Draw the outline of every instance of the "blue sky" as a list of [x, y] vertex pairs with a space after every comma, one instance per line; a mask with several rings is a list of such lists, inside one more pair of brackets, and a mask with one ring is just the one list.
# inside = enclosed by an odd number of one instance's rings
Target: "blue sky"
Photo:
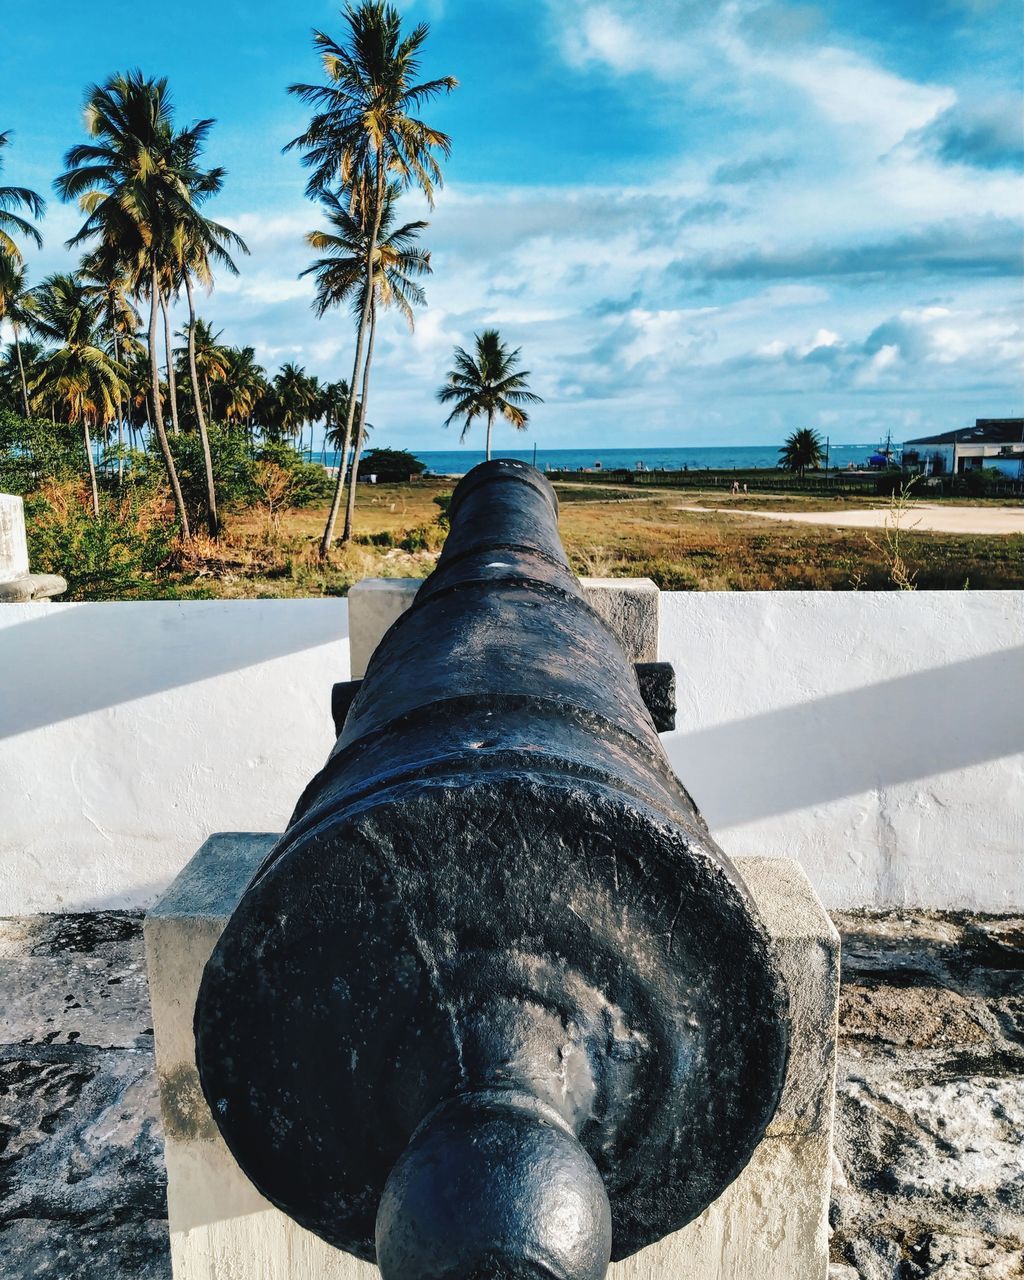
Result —
[[[432, 214], [409, 196], [409, 216], [428, 216], [434, 272], [412, 336], [397, 319], [382, 326], [370, 416], [381, 443], [443, 449], [457, 443], [433, 397], [455, 347], [491, 325], [518, 346], [543, 398], [528, 437], [545, 447], [767, 443], [808, 424], [841, 443], [907, 436], [1024, 410], [1021, 265], [1022, 229], [1021, 21], [1018, 0], [874, 0], [789, 4], [744, 0], [415, 0], [400, 6], [410, 19], [432, 23], [423, 72], [457, 75], [461, 87], [428, 115], [455, 140], [446, 183]], [[269, 371], [292, 358], [323, 377], [349, 376], [352, 354], [348, 315], [313, 318], [302, 233], [320, 224], [297, 157], [280, 150], [304, 125], [304, 107], [283, 92], [288, 82], [318, 78], [309, 29], [342, 30], [336, 4], [216, 1], [159, 8], [109, 0], [98, 10], [60, 1], [7, 13], [0, 57], [0, 129], [13, 129], [4, 179], [48, 192], [66, 148], [80, 138], [84, 86], [130, 66], [169, 76], [180, 120], [216, 117], [208, 157], [230, 172], [213, 214], [245, 234], [253, 251], [237, 280], [221, 278], [202, 310], [229, 342], [253, 345]], [[62, 243], [78, 226], [77, 212], [50, 199], [43, 252], [28, 255], [34, 277], [70, 265]]]

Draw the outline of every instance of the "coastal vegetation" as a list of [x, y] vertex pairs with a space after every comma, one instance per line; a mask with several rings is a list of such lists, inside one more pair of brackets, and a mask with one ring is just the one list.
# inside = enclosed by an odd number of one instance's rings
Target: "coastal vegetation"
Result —
[[[348, 492], [341, 543], [350, 542], [367, 419], [376, 326], [381, 313], [393, 307], [413, 326], [414, 310], [426, 300], [419, 278], [430, 273], [430, 252], [416, 243], [427, 223], [400, 219], [400, 193], [415, 187], [432, 206], [451, 139], [420, 117], [423, 106], [457, 87], [453, 76], [422, 80], [418, 70], [429, 27], [423, 22], [406, 33], [396, 7], [376, 0], [343, 9], [343, 39], [312, 33], [324, 80], [288, 89], [313, 110], [307, 128], [284, 148], [297, 150], [310, 173], [305, 194], [318, 203], [326, 225], [305, 237], [317, 256], [305, 273], [316, 281], [315, 312], [347, 307], [355, 319], [351, 377], [324, 384], [291, 361], [271, 376], [257, 363], [254, 348], [227, 345], [197, 311], [197, 292], [213, 290], [217, 270], [235, 274], [248, 247], [238, 233], [207, 215], [206, 203], [222, 192], [227, 171], [204, 160], [215, 122], [211, 117], [178, 126], [169, 83], [136, 71], [116, 74], [85, 92], [85, 140], [70, 147], [54, 187], [62, 200], [75, 204], [85, 219], [66, 247], [83, 253], [77, 267], [31, 284], [23, 246], [40, 247], [45, 201], [26, 186], [0, 186], [0, 316], [14, 340], [0, 355], [0, 409], [6, 412], [0, 482], [42, 496], [77, 469], [87, 483], [92, 517], [98, 521], [119, 510], [126, 495], [159, 488], [154, 461], [160, 459], [167, 502], [159, 506], [169, 541], [186, 557], [201, 524], [211, 540], [222, 536], [224, 514], [252, 489], [253, 468], [263, 468], [263, 487], [291, 495], [302, 459], [285, 462], [273, 447], [292, 441], [312, 461], [318, 423], [323, 463], [329, 447], [341, 456], [319, 547], [320, 560], [328, 558], [343, 497]], [[188, 316], [174, 343], [172, 308], [183, 303]], [[12, 136], [0, 132], [0, 167]], [[248, 462], [245, 484], [238, 481], [241, 455]]]
[[[0, 489], [25, 495], [34, 568], [67, 576], [72, 599], [164, 596], [338, 594], [366, 574], [419, 575], [429, 570], [445, 537], [450, 481], [422, 476], [423, 462], [382, 442], [366, 452], [375, 344], [380, 317], [390, 309], [412, 329], [433, 269], [426, 220], [404, 216], [402, 200], [415, 191], [432, 207], [453, 142], [424, 115], [458, 85], [453, 75], [422, 78], [428, 24], [405, 29], [397, 9], [381, 0], [364, 0], [343, 10], [340, 39], [318, 30], [312, 36], [322, 78], [288, 89], [311, 113], [305, 128], [284, 148], [300, 156], [318, 226], [305, 235], [315, 314], [329, 324], [345, 315], [343, 365], [334, 381], [323, 381], [293, 359], [271, 371], [200, 313], [219, 276], [237, 274], [248, 249], [239, 233], [210, 215], [228, 172], [206, 158], [216, 138], [213, 117], [180, 123], [167, 80], [135, 71], [114, 74], [85, 93], [84, 136], [69, 148], [54, 188], [82, 217], [66, 247], [78, 256], [68, 269], [33, 280], [31, 256], [41, 243], [47, 202], [27, 185], [0, 185], [0, 321], [9, 340], [0, 350]], [[917, 535], [910, 526], [875, 542], [856, 531], [749, 522], [741, 527], [707, 507], [723, 497], [709, 476], [680, 474], [691, 510], [655, 476], [638, 472], [620, 487], [593, 473], [559, 486], [567, 544], [578, 572], [649, 575], [666, 588], [718, 589], [1021, 586], [1021, 540]], [[495, 324], [455, 351], [436, 397], [464, 438], [477, 422], [489, 458], [498, 422], [523, 431], [540, 400], [521, 355]], [[804, 491], [818, 483], [823, 441], [807, 427], [785, 441], [778, 471], [749, 483]], [[864, 500], [900, 498], [899, 470], [872, 479]], [[13, 175], [18, 155], [11, 132], [0, 132], [0, 180]], [[963, 483], [983, 493], [986, 473], [972, 472]], [[846, 483], [833, 474], [828, 502], [838, 501]]]

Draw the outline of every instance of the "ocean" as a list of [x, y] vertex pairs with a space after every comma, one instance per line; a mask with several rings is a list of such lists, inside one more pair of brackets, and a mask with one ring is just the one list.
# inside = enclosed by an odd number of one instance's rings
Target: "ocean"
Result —
[[[593, 469], [597, 463], [602, 470], [636, 469], [639, 462], [647, 469], [692, 470], [715, 470], [776, 468], [779, 460], [779, 446], [758, 446], [675, 447], [619, 449], [603, 448], [575, 449], [536, 449], [536, 464], [540, 469], [567, 470]], [[410, 450], [434, 475], [462, 475], [484, 460], [484, 451], [466, 448], [454, 450]], [[856, 466], [866, 466], [877, 445], [832, 445], [829, 456], [829, 468], [846, 469], [851, 462]], [[495, 450], [495, 456], [512, 457], [528, 462], [534, 462], [534, 449], [502, 449]], [[331, 466], [338, 466], [338, 453], [328, 453], [326, 462]]]

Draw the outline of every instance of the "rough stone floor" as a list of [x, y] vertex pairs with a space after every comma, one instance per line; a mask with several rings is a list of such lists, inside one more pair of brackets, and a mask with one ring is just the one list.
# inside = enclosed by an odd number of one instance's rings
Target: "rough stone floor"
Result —
[[[842, 1280], [1010, 1280], [1024, 1271], [1024, 920], [946, 915], [837, 916], [844, 943], [840, 1076], [832, 1221], [833, 1276]], [[139, 916], [113, 913], [0, 920], [0, 1277], [75, 1280], [169, 1280], [164, 1175]]]

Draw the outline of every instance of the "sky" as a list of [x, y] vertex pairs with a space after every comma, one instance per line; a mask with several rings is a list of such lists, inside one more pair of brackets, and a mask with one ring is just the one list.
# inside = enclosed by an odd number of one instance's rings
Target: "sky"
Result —
[[[1022, 36], [1020, 0], [824, 0], [820, 3], [707, 0], [412, 0], [398, 5], [408, 22], [428, 21], [423, 76], [456, 75], [460, 88], [422, 113], [454, 141], [434, 210], [412, 194], [403, 199], [408, 218], [426, 217], [433, 270], [413, 334], [396, 315], [380, 324], [369, 414], [376, 444], [425, 449], [455, 447], [460, 436], [434, 398], [456, 347], [491, 326], [521, 353], [542, 400], [524, 437], [499, 429], [498, 444], [551, 448], [768, 444], [809, 425], [839, 444], [911, 437], [1024, 411]], [[219, 0], [152, 7], [112, 0], [93, 7], [53, 0], [6, 13], [0, 57], [0, 130], [13, 130], [2, 180], [48, 194], [44, 250], [27, 254], [33, 278], [74, 265], [63, 245], [82, 219], [51, 193], [65, 150], [81, 138], [85, 87], [131, 67], [169, 78], [179, 123], [215, 117], [206, 159], [229, 170], [223, 193], [206, 210], [245, 236], [251, 250], [235, 279], [222, 273], [199, 309], [230, 344], [252, 345], [269, 373], [291, 359], [327, 380], [350, 377], [354, 336], [347, 311], [315, 318], [304, 233], [323, 224], [298, 155], [281, 149], [303, 129], [308, 111], [285, 86], [321, 78], [310, 29], [344, 32], [337, 3]]]

